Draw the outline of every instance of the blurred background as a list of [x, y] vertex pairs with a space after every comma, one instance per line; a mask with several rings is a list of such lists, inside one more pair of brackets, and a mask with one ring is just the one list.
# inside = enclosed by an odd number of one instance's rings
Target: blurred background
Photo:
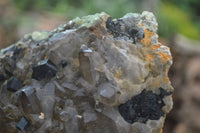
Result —
[[175, 89], [173, 96], [174, 100], [174, 108], [167, 117], [164, 128], [164, 133], [200, 133], [200, 0], [94, 0], [21, 0], [0, 0], [0, 48], [3, 48], [15, 42], [24, 36], [24, 34], [32, 32], [36, 30], [51, 30], [55, 28], [60, 24], [64, 24], [73, 18], [104, 11], [114, 18], [118, 18], [129, 12], [135, 12], [140, 13], [145, 10], [153, 12], [157, 18], [159, 25], [159, 29], [158, 33], [160, 37], [160, 42], [170, 47], [174, 59], [174, 63], [170, 70], [169, 74], [172, 84]]

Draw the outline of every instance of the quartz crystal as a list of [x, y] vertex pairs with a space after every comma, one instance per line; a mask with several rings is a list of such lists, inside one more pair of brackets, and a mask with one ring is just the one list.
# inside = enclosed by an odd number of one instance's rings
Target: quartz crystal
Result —
[[103, 12], [79, 18], [78, 17], [52, 31], [48, 31], [42, 32], [38, 31], [26, 35], [19, 41], [7, 48], [1, 50], [0, 55], [0, 132], [13, 133], [13, 132], [34, 133], [103, 133], [161, 133], [166, 115], [173, 107], [172, 96], [173, 88], [168, 77], [168, 71], [172, 63], [172, 57], [169, 48], [158, 42], [157, 30], [158, 26], [155, 16], [150, 12], [145, 11], [140, 14], [136, 13], [129, 13], [121, 18], [115, 19]]

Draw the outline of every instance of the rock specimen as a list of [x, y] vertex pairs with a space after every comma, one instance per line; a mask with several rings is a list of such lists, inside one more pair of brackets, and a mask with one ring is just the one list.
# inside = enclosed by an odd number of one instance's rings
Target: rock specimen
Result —
[[158, 42], [157, 28], [158, 26], [155, 18], [153, 14], [145, 11], [142, 14], [130, 13], [119, 19], [113, 19], [108, 15], [104, 13], [97, 14], [71, 20], [68, 24], [60, 26], [55, 30], [48, 32], [36, 32], [27, 35], [15, 44], [5, 49], [1, 49], [0, 62], [0, 81], [1, 85], [0, 98], [0, 131], [8, 133], [18, 132], [18, 130], [23, 132], [50, 133], [112, 133], [161, 133], [166, 115], [172, 108], [172, 96], [173, 89], [168, 78], [168, 71], [172, 62], [172, 58], [168, 47], [163, 45]]

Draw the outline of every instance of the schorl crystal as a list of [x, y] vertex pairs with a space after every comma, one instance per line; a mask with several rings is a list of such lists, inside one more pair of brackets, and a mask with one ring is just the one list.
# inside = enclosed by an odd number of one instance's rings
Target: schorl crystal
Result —
[[0, 74], [0, 82], [3, 81], [7, 80], [6, 79], [4, 75], [2, 74]]
[[149, 91], [143, 90], [139, 95], [132, 97], [132, 99], [128, 101], [124, 104], [121, 104], [119, 107], [119, 111], [123, 118], [129, 123], [139, 122], [146, 123], [146, 122], [148, 119], [153, 120], [157, 120], [162, 116], [164, 116], [164, 112], [162, 111], [162, 107], [165, 105], [162, 99], [165, 95], [170, 95], [166, 92], [164, 92], [164, 89], [160, 88], [160, 95], [155, 94], [151, 91]]
[[[144, 38], [144, 32], [143, 28], [138, 28], [134, 26], [128, 26], [124, 20], [122, 19], [113, 20], [111, 19], [113, 18], [109, 17], [106, 22], [106, 27], [109, 33], [113, 35], [116, 38], [122, 38], [127, 37], [128, 39], [133, 41], [133, 43], [136, 43], [135, 40], [138, 39], [140, 40]], [[122, 28], [123, 27], [125, 28]]]
[[22, 117], [20, 121], [18, 122], [17, 127], [18, 129], [23, 130], [27, 128], [29, 128], [27, 127], [31, 124], [30, 123], [25, 117]]
[[32, 67], [33, 72], [32, 74], [32, 78], [41, 81], [39, 80], [46, 79], [50, 79], [55, 76], [57, 71], [57, 67], [48, 59], [44, 60], [43, 60], [39, 62]]
[[16, 77], [14, 77], [10, 78], [7, 82], [7, 89], [10, 91], [16, 91], [20, 89], [20, 87], [21, 89], [23, 85], [21, 80]]

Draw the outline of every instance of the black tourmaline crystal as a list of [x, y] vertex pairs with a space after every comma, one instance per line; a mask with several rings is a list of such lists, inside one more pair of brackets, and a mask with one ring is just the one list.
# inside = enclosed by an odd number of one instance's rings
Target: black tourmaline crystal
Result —
[[7, 80], [6, 79], [4, 75], [2, 74], [0, 74], [0, 82], [3, 81]]
[[30, 123], [25, 117], [22, 117], [20, 121], [18, 122], [17, 127], [18, 129], [23, 130], [27, 128], [29, 128], [27, 127], [31, 124]]
[[151, 91], [149, 91], [143, 90], [139, 95], [132, 97], [132, 99], [123, 104], [122, 103], [119, 107], [119, 111], [123, 118], [129, 123], [140, 122], [145, 123], [148, 119], [153, 120], [157, 120], [162, 116], [164, 116], [164, 112], [162, 111], [162, 107], [165, 105], [162, 99], [163, 97], [171, 94], [172, 93], [167, 93], [164, 89], [160, 88], [160, 95], [155, 94]]
[[8, 80], [7, 83], [7, 89], [10, 91], [16, 91], [20, 89], [20, 87], [21, 89], [23, 85], [21, 80], [16, 77], [13, 76], [13, 77]]
[[39, 80], [46, 79], [50, 79], [55, 76], [57, 71], [57, 67], [48, 59], [44, 60], [43, 60], [39, 62], [32, 67], [33, 72], [32, 74], [32, 78], [41, 81]]

